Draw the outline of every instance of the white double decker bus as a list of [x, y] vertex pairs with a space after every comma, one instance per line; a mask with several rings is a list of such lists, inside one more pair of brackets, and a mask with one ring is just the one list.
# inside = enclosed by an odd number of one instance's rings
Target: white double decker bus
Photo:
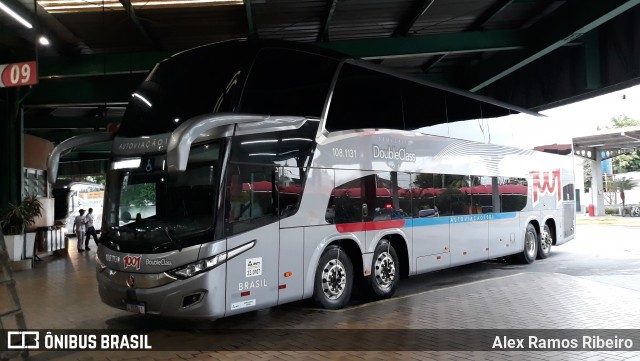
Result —
[[536, 114], [483, 97], [397, 74], [374, 64], [313, 47], [285, 42], [234, 40], [185, 51], [159, 63], [133, 95], [117, 133], [88, 135], [69, 139], [56, 147], [49, 158], [49, 176], [54, 180], [60, 155], [69, 149], [96, 142], [112, 141], [112, 164], [107, 179], [101, 237], [96, 271], [101, 299], [105, 304], [134, 312], [175, 317], [213, 319], [312, 297], [322, 307], [337, 309], [347, 305], [355, 286], [371, 299], [391, 298], [403, 277], [504, 256], [527, 264], [549, 256], [552, 248], [574, 238], [575, 209], [571, 158], [527, 150], [422, 134], [416, 129], [440, 123]]

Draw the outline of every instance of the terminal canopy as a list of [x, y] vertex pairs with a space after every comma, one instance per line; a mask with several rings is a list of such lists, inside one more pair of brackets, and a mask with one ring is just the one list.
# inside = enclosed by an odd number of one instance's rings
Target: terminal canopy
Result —
[[596, 156], [599, 152], [602, 160], [614, 157], [621, 154], [632, 152], [640, 148], [640, 127], [625, 127], [606, 130], [593, 135], [579, 137], [573, 138], [573, 146], [575, 155], [586, 158], [596, 160]]

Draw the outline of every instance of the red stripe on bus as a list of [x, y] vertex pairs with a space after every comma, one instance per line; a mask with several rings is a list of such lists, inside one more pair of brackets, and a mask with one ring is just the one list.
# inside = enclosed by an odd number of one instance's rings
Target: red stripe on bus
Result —
[[366, 230], [371, 231], [378, 230], [382, 230], [392, 228], [402, 228], [405, 224], [405, 219], [399, 220], [390, 220], [386, 221], [366, 222], [352, 223], [340, 224], [336, 225], [337, 231], [341, 233], [354, 232], [361, 232]]

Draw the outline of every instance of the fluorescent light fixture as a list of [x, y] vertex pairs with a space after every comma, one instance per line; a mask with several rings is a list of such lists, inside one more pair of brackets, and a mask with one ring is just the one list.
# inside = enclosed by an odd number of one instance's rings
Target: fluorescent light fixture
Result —
[[305, 141], [310, 142], [313, 140], [306, 138], [285, 138], [281, 140], [284, 141]]
[[[103, 8], [108, 8], [116, 10], [125, 10], [120, 1], [108, 0], [103, 2], [93, 3], [89, 3], [85, 0], [44, 0], [38, 2], [48, 13], [63, 12], [92, 11], [97, 11]], [[239, 5], [243, 4], [243, 0], [149, 0], [145, 1], [134, 1], [130, 3], [134, 8], [144, 6], [145, 8], [160, 7], [165, 7], [177, 5], [192, 6], [202, 6], [202, 4], [208, 4], [213, 6], [220, 5]]]
[[32, 24], [30, 23], [7, 6], [4, 3], [0, 2], [0, 9], [1, 9], [16, 20], [26, 27], [30, 29], [33, 28]]
[[137, 93], [133, 93], [132, 96], [140, 99], [141, 100], [150, 107], [152, 107], [152, 105], [146, 98], [141, 95]]
[[46, 46], [50, 45], [50, 43], [48, 39], [44, 36], [40, 36], [38, 40], [38, 41], [41, 45]]
[[252, 153], [254, 154], [249, 154], [249, 156], [276, 156], [276, 154], [274, 153]]
[[134, 158], [136, 159], [131, 159], [121, 160], [113, 162], [112, 167], [112, 169], [116, 170], [119, 169], [124, 169], [137, 168], [139, 167], [141, 163], [141, 159], [139, 158]]
[[267, 143], [275, 143], [279, 141], [276, 139], [271, 139], [269, 140], [261, 140], [249, 141], [241, 142], [242, 145], [250, 144]]

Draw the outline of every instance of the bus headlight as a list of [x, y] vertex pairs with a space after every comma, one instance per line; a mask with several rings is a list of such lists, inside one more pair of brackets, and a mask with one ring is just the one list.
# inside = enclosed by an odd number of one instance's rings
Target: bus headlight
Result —
[[167, 276], [183, 280], [204, 272], [208, 271], [250, 249], [254, 247], [256, 243], [256, 239], [230, 250], [218, 254], [212, 257], [197, 261], [175, 269], [170, 271], [164, 272]]
[[201, 273], [208, 271], [225, 262], [227, 257], [227, 253], [223, 252], [215, 256], [205, 259], [197, 261], [192, 263], [170, 271], [166, 272], [168, 275], [179, 279], [186, 279], [194, 276]]

